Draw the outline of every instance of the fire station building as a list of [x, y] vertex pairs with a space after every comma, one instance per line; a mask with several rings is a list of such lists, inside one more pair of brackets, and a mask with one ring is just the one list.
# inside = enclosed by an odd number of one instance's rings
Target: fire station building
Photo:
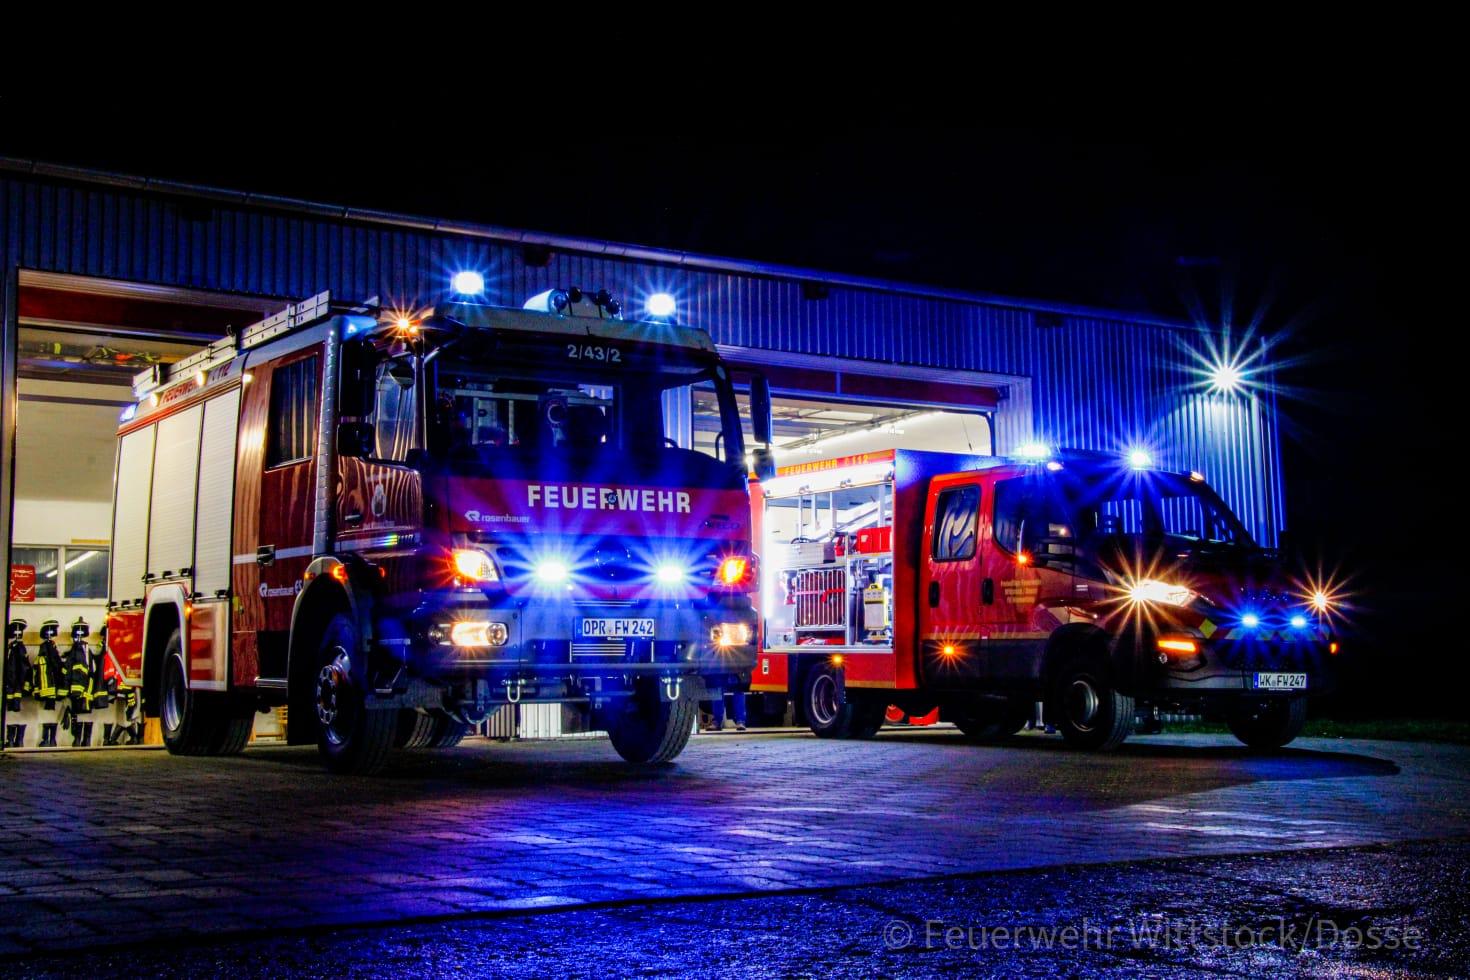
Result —
[[[43, 622], [57, 620], [63, 650], [78, 618], [98, 629], [106, 613], [118, 416], [136, 403], [130, 385], [140, 370], [175, 361], [314, 293], [407, 306], [434, 302], [460, 272], [479, 275], [485, 302], [512, 306], [555, 286], [609, 291], [633, 319], [652, 303], [669, 304], [677, 321], [707, 328], [729, 361], [763, 371], [772, 383], [777, 452], [824, 457], [890, 447], [1004, 454], [1030, 443], [1122, 453], [1147, 452], [1159, 467], [1202, 472], [1263, 544], [1275, 543], [1284, 512], [1279, 437], [1269, 384], [1253, 385], [1245, 363], [1260, 364], [1258, 350], [1239, 351], [1215, 328], [1139, 314], [929, 287], [751, 261], [459, 222], [451, 218], [391, 213], [0, 158], [0, 532], [10, 576], [5, 621], [26, 620], [21, 640], [34, 658]], [[714, 441], [719, 408], [697, 392], [666, 403], [670, 431], [696, 448]], [[96, 715], [89, 744], [100, 745], [131, 721], [119, 703]], [[41, 745], [44, 710], [29, 699], [17, 718], [28, 722], [22, 745]]]

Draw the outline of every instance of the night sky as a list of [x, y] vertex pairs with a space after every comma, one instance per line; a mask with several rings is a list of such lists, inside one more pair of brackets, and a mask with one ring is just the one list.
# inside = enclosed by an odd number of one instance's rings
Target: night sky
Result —
[[357, 152], [287, 155], [267, 117], [248, 113], [206, 135], [179, 136], [188, 127], [106, 123], [63, 131], [22, 124], [0, 129], [0, 153], [330, 201], [765, 260], [977, 290], [1233, 323], [1238, 331], [1253, 319], [1279, 341], [1291, 534], [1305, 554], [1355, 573], [1361, 603], [1357, 695], [1343, 700], [1342, 711], [1362, 710], [1369, 691], [1392, 690], [1399, 710], [1466, 711], [1438, 680], [1425, 696], [1426, 665], [1470, 678], [1445, 616], [1467, 592], [1462, 540], [1461, 371], [1467, 347], [1460, 311], [1440, 299], [1460, 274], [1449, 270], [1453, 217], [1449, 159], [1434, 130], [1390, 105], [1344, 102], [1333, 107], [1292, 105], [1267, 119], [1252, 105], [1227, 113], [1166, 113], [1131, 124], [1072, 116], [1054, 128], [976, 129], [953, 121], [908, 129], [854, 128], [826, 123], [621, 130], [602, 140], [577, 135], [583, 124], [526, 120], [507, 137], [498, 127], [401, 139], [352, 136]]

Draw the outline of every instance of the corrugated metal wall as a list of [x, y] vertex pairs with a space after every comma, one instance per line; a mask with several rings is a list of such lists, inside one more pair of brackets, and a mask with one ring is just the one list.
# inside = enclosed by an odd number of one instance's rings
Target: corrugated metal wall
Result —
[[[350, 298], [378, 297], [407, 306], [436, 296], [455, 270], [472, 267], [484, 273], [492, 302], [515, 303], [553, 285], [605, 286], [634, 304], [650, 292], [666, 290], [679, 296], [681, 319], [706, 326], [720, 343], [785, 351], [1019, 375], [1031, 378], [1035, 434], [1058, 445], [1109, 450], [1148, 444], [1162, 466], [1201, 469], [1261, 539], [1273, 543], [1283, 515], [1278, 436], [1267, 407], [1253, 398], [1206, 396], [1189, 367], [1205, 338], [1191, 331], [1066, 314], [1046, 318], [1061, 325], [1039, 326], [1035, 312], [997, 305], [853, 288], [832, 287], [826, 300], [804, 300], [799, 282], [557, 252], [545, 268], [526, 267], [519, 247], [487, 240], [390, 226], [366, 226], [296, 213], [261, 211], [204, 201], [172, 200], [113, 186], [48, 182], [38, 178], [0, 178], [0, 270], [17, 267], [188, 287], [297, 298], [325, 289]], [[1000, 431], [1001, 449], [1023, 434]]]

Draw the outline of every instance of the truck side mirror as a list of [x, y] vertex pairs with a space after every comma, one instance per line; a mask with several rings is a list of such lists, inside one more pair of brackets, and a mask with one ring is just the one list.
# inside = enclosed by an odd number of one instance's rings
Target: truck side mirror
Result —
[[759, 446], [770, 447], [772, 440], [772, 417], [771, 394], [769, 383], [763, 374], [754, 374], [751, 379], [750, 394], [750, 407], [754, 440]]
[[364, 341], [347, 341], [342, 344], [340, 351], [340, 382], [338, 398], [338, 411], [341, 416], [361, 419], [372, 414], [376, 406], [376, 380], [377, 354], [372, 345]]
[[753, 448], [752, 453], [752, 471], [758, 480], [764, 482], [774, 477], [776, 469], [774, 452], [767, 445], [761, 445]]
[[375, 428], [371, 423], [357, 421], [353, 422], [339, 422], [336, 432], [336, 447], [338, 455], [344, 457], [363, 458], [371, 456], [375, 450], [376, 434]]

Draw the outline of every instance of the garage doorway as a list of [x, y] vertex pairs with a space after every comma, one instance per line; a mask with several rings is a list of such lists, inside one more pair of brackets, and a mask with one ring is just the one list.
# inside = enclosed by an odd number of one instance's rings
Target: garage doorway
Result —
[[[29, 664], [30, 690], [21, 694], [7, 687], [4, 709], [6, 749], [90, 747], [134, 744], [157, 737], [143, 728], [141, 711], [124, 689], [112, 697], [101, 633], [107, 606], [116, 434], [121, 414], [135, 404], [131, 385], [137, 373], [179, 360], [234, 329], [257, 321], [282, 305], [276, 299], [202, 293], [107, 280], [20, 271], [14, 309], [13, 377], [5, 380], [15, 411], [13, 467], [11, 507], [6, 611], [7, 647]], [[72, 697], [73, 662], [88, 661], [86, 696]], [[73, 628], [86, 635], [71, 661]], [[46, 662], [44, 675], [35, 665]]]

